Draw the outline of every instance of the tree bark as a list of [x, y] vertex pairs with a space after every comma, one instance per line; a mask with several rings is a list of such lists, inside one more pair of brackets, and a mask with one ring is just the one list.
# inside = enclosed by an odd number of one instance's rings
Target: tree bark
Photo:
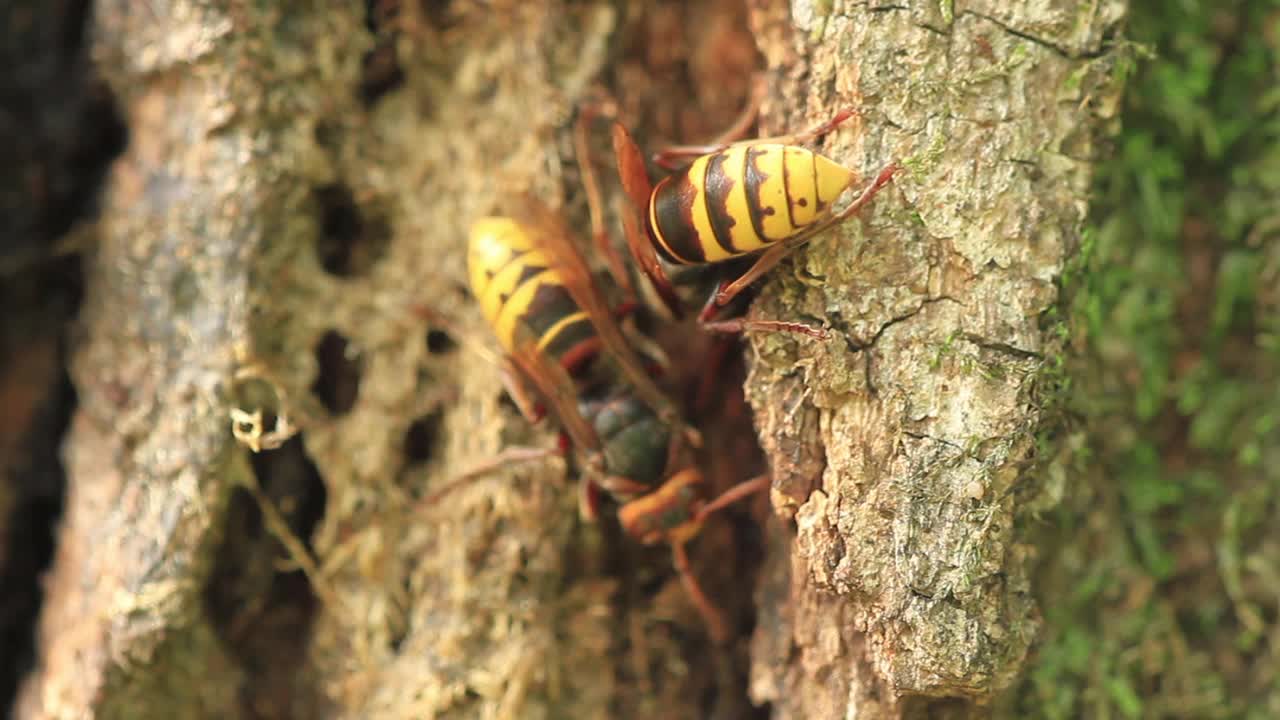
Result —
[[1028, 513], [1045, 502], [1032, 464], [1048, 378], [1060, 347], [1045, 316], [1057, 301], [1057, 281], [1079, 241], [1099, 132], [1114, 115], [1119, 86], [1112, 76], [1108, 46], [1126, 9], [1124, 2], [1007, 4], [946, 2], [897, 5], [793, 2], [790, 9], [769, 2], [753, 8], [753, 20], [775, 82], [774, 102], [766, 107], [769, 129], [802, 126], [850, 103], [861, 111], [855, 132], [838, 134], [825, 147], [834, 157], [870, 173], [892, 159], [904, 159], [905, 168], [859, 229], [854, 222], [813, 243], [773, 276], [755, 310], [763, 316], [819, 318], [837, 330], [837, 339], [818, 345], [755, 337], [748, 393], [774, 474], [775, 507], [786, 522], [774, 526], [774, 549], [759, 600], [762, 619], [753, 644], [752, 698], [774, 703], [774, 717], [907, 717], [926, 712], [977, 713], [1015, 679], [1037, 628], [1028, 575], [1034, 552], [1021, 528]]
[[[1040, 322], [1079, 234], [1096, 131], [1112, 112], [1114, 92], [1105, 46], [1124, 4], [1039, 3], [1010, 14], [982, 5], [751, 4], [749, 17], [737, 2], [661, 3], [462, 2], [210, 7], [206, 4], [99, 2], [95, 50], [130, 126], [130, 149], [113, 170], [89, 275], [73, 377], [80, 402], [65, 449], [70, 493], [40, 630], [41, 662], [20, 696], [18, 717], [746, 717], [745, 665], [750, 650], [750, 696], [781, 717], [897, 717], [939, 698], [962, 709], [987, 702], [1015, 676], [1035, 629], [1018, 520], [1038, 491], [1028, 468], [1041, 411], [1035, 382], [1054, 347]], [[551, 442], [500, 403], [496, 367], [477, 358], [470, 330], [483, 324], [465, 289], [465, 229], [509, 192], [530, 189], [586, 227], [566, 129], [573, 110], [600, 79], [617, 95], [622, 116], [650, 138], [701, 140], [729, 123], [746, 92], [756, 36], [771, 80], [764, 130], [796, 129], [853, 102], [864, 113], [823, 145], [831, 156], [869, 173], [896, 157], [908, 167], [866, 217], [803, 250], [770, 277], [756, 315], [822, 321], [837, 332], [823, 344], [767, 335], [752, 339], [749, 394], [774, 475], [774, 506], [795, 520], [771, 524], [755, 635], [713, 652], [662, 551], [638, 552], [608, 530], [580, 524], [562, 462], [514, 465], [427, 506], [421, 498], [505, 446]], [[742, 527], [724, 521], [700, 539], [695, 563], [736, 620], [749, 616]], [[231, 433], [234, 410], [295, 422], [302, 433], [252, 454]]]

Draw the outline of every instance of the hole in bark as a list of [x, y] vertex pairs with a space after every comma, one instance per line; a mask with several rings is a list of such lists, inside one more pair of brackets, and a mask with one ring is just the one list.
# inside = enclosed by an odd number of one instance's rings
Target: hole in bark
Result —
[[0, 709], [11, 706], [20, 681], [34, 667], [37, 621], [44, 598], [44, 576], [54, 555], [65, 494], [65, 470], [61, 462], [61, 447], [78, 398], [66, 370], [65, 325], [74, 318], [81, 296], [80, 259], [73, 257], [43, 264], [0, 283], [0, 396], [0, 530], [0, 648]]
[[319, 187], [313, 192], [321, 215], [317, 252], [320, 265], [329, 273], [339, 277], [359, 276], [367, 273], [378, 260], [385, 255], [391, 236], [390, 227], [385, 218], [377, 213], [361, 212], [350, 189], [341, 183]]
[[350, 345], [344, 336], [331, 329], [322, 338], [316, 347], [315, 354], [319, 369], [318, 377], [312, 387], [313, 392], [329, 412], [335, 415], [341, 415], [350, 411], [357, 399], [362, 371], [362, 363], [358, 357], [353, 356]]
[[404, 441], [404, 449], [407, 460], [411, 465], [424, 462], [431, 458], [438, 444], [441, 433], [443, 421], [443, 411], [438, 408], [429, 413], [416, 419], [406, 431]]
[[398, 62], [394, 40], [390, 38], [379, 39], [377, 45], [365, 55], [362, 61], [362, 70], [359, 88], [359, 95], [362, 103], [367, 107], [376, 103], [381, 97], [403, 85], [404, 81], [404, 73]]
[[459, 18], [455, 8], [453, 0], [421, 0], [421, 7], [425, 18], [432, 27], [438, 30], [446, 30], [458, 24]]
[[427, 332], [426, 343], [428, 352], [432, 354], [442, 354], [450, 352], [458, 347], [456, 341], [444, 330], [433, 329]]
[[[264, 518], [261, 507], [249, 490], [237, 487], [228, 506], [222, 546], [218, 549], [203, 599], [205, 611], [214, 630], [245, 671], [246, 685], [240, 688], [240, 696], [250, 716], [284, 717], [310, 714], [298, 711], [316, 698], [306, 690], [306, 649], [317, 604], [315, 593], [303, 571]], [[278, 449], [250, 455], [251, 466], [264, 498], [270, 502], [289, 531], [310, 555], [312, 532], [325, 512], [326, 492], [320, 474], [305, 452], [301, 436], [295, 436]]]
[[366, 5], [365, 25], [375, 39], [375, 46], [362, 58], [362, 68], [358, 91], [361, 102], [367, 107], [371, 106], [387, 93], [403, 85], [405, 76], [397, 58], [396, 47], [399, 33], [395, 28], [400, 9], [400, 0], [367, 0]]
[[335, 152], [340, 148], [343, 130], [341, 125], [331, 119], [317, 120], [313, 135], [316, 145], [325, 150]]

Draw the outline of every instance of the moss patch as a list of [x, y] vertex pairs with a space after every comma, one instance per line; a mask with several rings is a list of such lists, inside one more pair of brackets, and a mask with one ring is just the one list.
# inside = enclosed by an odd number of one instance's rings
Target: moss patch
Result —
[[1280, 503], [1280, 445], [1276, 430], [1280, 396], [1276, 276], [1280, 263], [1280, 219], [1274, 199], [1280, 196], [1280, 17], [1274, 2], [1169, 3], [1141, 0], [1131, 9], [1130, 38], [1157, 53], [1132, 76], [1115, 152], [1099, 169], [1090, 234], [1080, 273], [1069, 273], [1063, 322], [1071, 330], [1071, 350], [1063, 360], [1062, 392], [1069, 430], [1047, 475], [1065, 478], [1065, 501], [1044, 520], [1052, 536], [1038, 590], [1047, 628], [1008, 715], [1035, 718], [1274, 717], [1280, 710], [1280, 681], [1275, 674], [1280, 552], [1273, 529]]

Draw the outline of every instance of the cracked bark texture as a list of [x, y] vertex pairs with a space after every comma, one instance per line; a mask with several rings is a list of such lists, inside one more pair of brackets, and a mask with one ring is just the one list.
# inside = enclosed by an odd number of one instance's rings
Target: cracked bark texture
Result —
[[897, 157], [907, 168], [864, 218], [812, 243], [774, 274], [752, 311], [763, 317], [818, 318], [835, 329], [835, 339], [819, 345], [769, 336], [753, 338], [748, 394], [773, 472], [776, 522], [752, 649], [752, 698], [773, 703], [774, 718], [976, 716], [1014, 680], [1036, 634], [1037, 613], [1030, 591], [1028, 566], [1035, 554], [1020, 530], [1022, 520], [1044, 503], [1032, 462], [1043, 408], [1036, 383], [1059, 349], [1042, 318], [1057, 302], [1057, 280], [1078, 244], [1100, 132], [1114, 115], [1119, 87], [1112, 74], [1111, 44], [1127, 7], [1123, 2], [816, 3], [798, 0], [789, 6], [766, 2], [753, 7], [753, 23], [775, 82], [763, 129], [798, 128], [850, 103], [862, 110], [858, 129], [825, 142], [827, 153], [868, 173]]
[[[993, 697], [1017, 671], [1035, 627], [1015, 521], [1036, 483], [1026, 472], [1039, 412], [1033, 383], [1049, 344], [1038, 322], [1079, 231], [1095, 130], [1113, 107], [1105, 45], [1122, 3], [910, 4], [680, 2], [206, 3], [105, 0], [96, 5], [95, 56], [130, 127], [130, 147], [114, 168], [87, 268], [87, 294], [72, 371], [79, 403], [64, 450], [69, 484], [65, 515], [40, 627], [40, 661], [18, 700], [17, 717], [749, 717], [743, 668], [751, 651], [751, 696], [779, 717], [897, 717], [935, 697], [960, 710]], [[775, 476], [774, 505], [795, 522], [772, 526], [755, 636], [714, 653], [663, 552], [643, 553], [579, 522], [561, 463], [515, 466], [428, 508], [418, 502], [436, 486], [509, 445], [550, 441], [500, 402], [495, 368], [466, 348], [433, 341], [421, 305], [465, 328], [482, 326], [463, 284], [465, 227], [507, 191], [531, 189], [583, 223], [566, 125], [590, 84], [603, 77], [640, 133], [678, 141], [710, 137], [734, 116], [754, 60], [753, 33], [769, 70], [763, 129], [797, 128], [852, 102], [865, 114], [823, 144], [830, 155], [870, 172], [893, 157], [911, 160], [860, 230], [855, 222], [797, 254], [773, 275], [753, 313], [829, 323], [836, 338], [821, 344], [768, 335], [752, 339], [749, 393]], [[694, 560], [721, 602], [743, 604], [750, 595], [730, 561], [736, 536], [722, 523], [700, 538]], [[302, 435], [256, 457], [231, 439], [230, 410], [288, 411]], [[302, 545], [285, 549], [253, 498], [257, 487]], [[302, 583], [296, 559], [314, 559]]]

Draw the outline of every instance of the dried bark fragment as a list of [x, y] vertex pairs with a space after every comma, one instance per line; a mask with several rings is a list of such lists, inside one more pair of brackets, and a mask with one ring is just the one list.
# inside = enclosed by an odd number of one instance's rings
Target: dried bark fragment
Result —
[[[786, 478], [798, 467], [826, 465], [815, 490], [794, 513], [794, 539], [774, 543], [789, 550], [789, 560], [771, 559], [772, 577], [760, 595], [762, 620], [754, 643], [753, 698], [774, 702], [775, 717], [904, 717], [928, 707], [953, 714], [986, 702], [1013, 681], [1037, 625], [1025, 567], [1031, 552], [1016, 533], [1020, 506], [1037, 483], [1027, 473], [1040, 411], [1033, 393], [1039, 367], [1055, 346], [1040, 327], [1040, 316], [1056, 299], [1055, 281], [1077, 240], [1086, 205], [1095, 134], [1115, 108], [1107, 44], [1125, 10], [1122, 2], [1017, 5], [925, 3], [903, 6], [793, 2], [790, 31], [782, 28], [780, 2], [753, 5], [753, 16], [772, 75], [775, 101], [766, 105], [767, 130], [802, 127], [851, 104], [862, 114], [824, 144], [826, 152], [870, 174], [892, 159], [904, 159], [908, 168], [864, 217], [813, 243], [773, 275], [754, 311], [767, 317], [820, 318], [835, 329], [836, 338], [821, 345], [768, 336], [755, 338], [748, 391], [771, 463]], [[797, 460], [793, 414], [777, 413], [780, 398], [794, 396], [800, 383], [807, 408], [817, 409], [824, 458]]]

